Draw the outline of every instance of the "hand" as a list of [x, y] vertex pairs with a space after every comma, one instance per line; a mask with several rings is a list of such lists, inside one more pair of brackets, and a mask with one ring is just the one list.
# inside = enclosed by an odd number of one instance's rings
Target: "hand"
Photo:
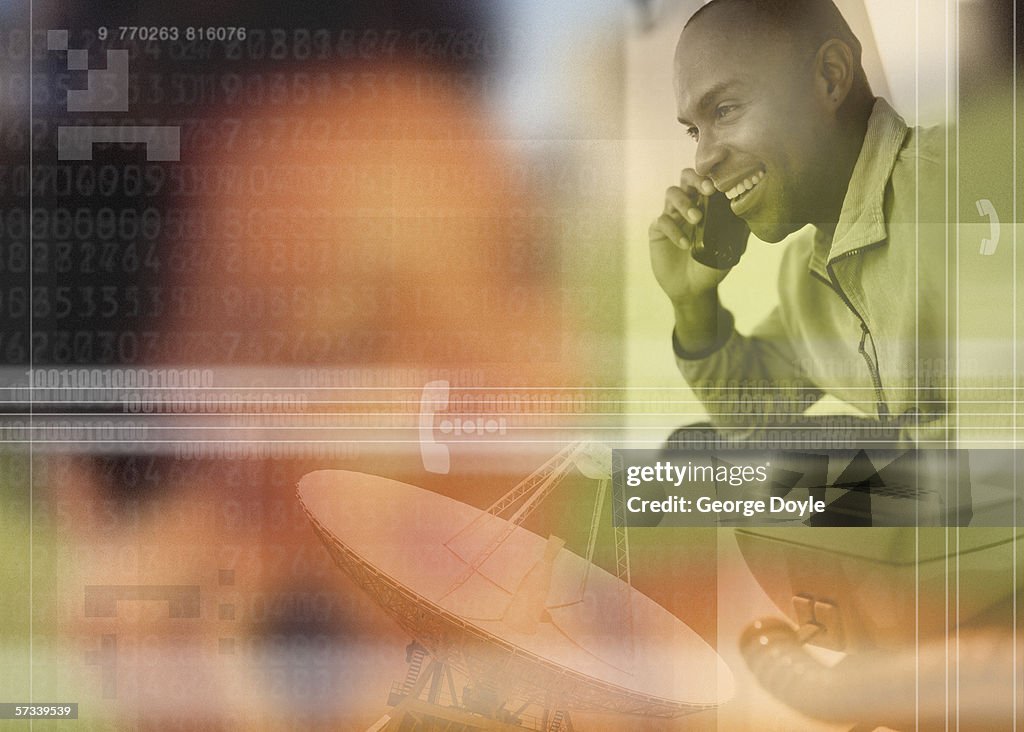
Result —
[[697, 206], [698, 198], [702, 195], [711, 195], [716, 191], [711, 180], [701, 176], [692, 169], [682, 170], [680, 185], [667, 188], [663, 213], [649, 227], [651, 263], [658, 283], [676, 307], [683, 306], [688, 302], [714, 291], [730, 270], [724, 270], [708, 267], [693, 259], [690, 250], [694, 243], [695, 226], [703, 216]]

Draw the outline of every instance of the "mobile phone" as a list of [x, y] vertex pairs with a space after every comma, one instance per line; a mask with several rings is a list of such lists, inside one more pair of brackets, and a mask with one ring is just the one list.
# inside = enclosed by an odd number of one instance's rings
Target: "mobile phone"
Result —
[[695, 260], [709, 267], [720, 269], [729, 269], [736, 265], [745, 251], [750, 231], [746, 223], [732, 212], [729, 202], [724, 193], [717, 192], [710, 196], [701, 196], [698, 202], [698, 207], [702, 213], [702, 217], [696, 225], [695, 238], [691, 253]]

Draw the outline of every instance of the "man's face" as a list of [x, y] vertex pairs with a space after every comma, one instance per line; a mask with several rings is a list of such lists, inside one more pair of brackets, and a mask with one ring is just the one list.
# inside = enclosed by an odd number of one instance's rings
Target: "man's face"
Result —
[[[399, 404], [409, 393], [393, 385], [418, 373], [466, 373], [494, 384], [572, 384], [582, 380], [577, 359], [562, 356], [560, 343], [573, 322], [550, 314], [556, 280], [532, 274], [523, 241], [548, 252], [542, 217], [533, 215], [540, 191], [504, 174], [512, 165], [479, 107], [448, 88], [423, 89], [415, 67], [380, 65], [373, 72], [389, 82], [290, 107], [288, 121], [314, 132], [305, 146], [226, 145], [194, 153], [197, 164], [241, 172], [239, 180], [255, 180], [261, 170], [287, 185], [205, 187], [195, 206], [197, 233], [166, 240], [180, 266], [161, 269], [167, 306], [151, 362], [214, 365], [228, 385], [267, 374], [302, 406], [266, 410], [263, 390], [255, 408], [248, 388], [227, 389], [237, 411], [195, 412], [199, 437], [184, 437], [198, 453], [218, 444], [272, 439], [277, 428], [309, 434], [338, 446], [338, 455], [300, 458], [212, 456], [199, 460], [144, 451], [110, 459], [57, 456], [35, 475], [60, 521], [47, 544], [60, 552], [52, 583], [61, 600], [60, 644], [72, 650], [58, 668], [81, 679], [85, 700], [109, 700], [111, 717], [151, 729], [195, 729], [366, 729], [384, 710], [388, 684], [405, 674], [404, 649], [410, 638], [335, 563], [316, 537], [294, 493], [304, 472], [335, 468], [386, 475], [471, 503], [478, 498], [481, 476], [510, 485], [522, 475], [520, 451], [504, 449], [511, 462], [473, 456], [472, 442], [452, 442], [452, 471], [440, 477], [426, 473], [418, 443], [381, 443], [365, 404]], [[86, 612], [82, 597], [109, 587], [148, 594], [152, 599], [116, 602], [115, 611]], [[244, 116], [254, 139], [270, 140], [282, 121], [280, 110], [267, 105]], [[160, 593], [183, 588], [202, 600], [200, 615], [173, 617]], [[338, 377], [340, 398], [303, 385], [314, 371]], [[398, 542], [404, 522], [382, 516], [381, 540]], [[172, 416], [176, 438], [192, 428]], [[345, 135], [328, 133], [334, 120], [343, 120]], [[0, 461], [0, 507], [5, 485]]]
[[675, 81], [679, 120], [697, 141], [696, 172], [711, 178], [716, 188], [730, 197], [732, 210], [747, 222], [754, 234], [763, 241], [776, 242], [808, 223], [823, 223], [816, 218], [821, 206], [818, 195], [827, 179], [834, 119], [816, 99], [812, 56], [793, 49], [785, 34], [773, 29], [756, 28], [750, 12], [734, 7], [719, 7], [705, 13], [684, 30], [677, 47], [675, 61]]

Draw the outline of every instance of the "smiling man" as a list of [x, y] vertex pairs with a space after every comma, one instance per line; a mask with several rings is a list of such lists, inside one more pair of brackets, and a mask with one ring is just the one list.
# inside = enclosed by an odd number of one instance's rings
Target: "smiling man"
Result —
[[[649, 227], [653, 272], [676, 310], [673, 346], [681, 371], [706, 407], [716, 428], [746, 432], [775, 424], [794, 424], [806, 409], [827, 393], [838, 397], [904, 437], [920, 441], [923, 425], [932, 439], [947, 439], [949, 370], [943, 242], [947, 239], [943, 185], [946, 174], [942, 130], [911, 130], [883, 99], [874, 97], [861, 64], [861, 45], [830, 0], [711, 0], [690, 19], [680, 36], [675, 57], [675, 86], [679, 121], [697, 144], [694, 169], [683, 170], [680, 183], [667, 189], [663, 212]], [[730, 270], [707, 267], [691, 257], [703, 200], [718, 191], [729, 200], [728, 207], [764, 242], [788, 241], [779, 277], [779, 304], [750, 335], [740, 335], [718, 297], [718, 287]]]

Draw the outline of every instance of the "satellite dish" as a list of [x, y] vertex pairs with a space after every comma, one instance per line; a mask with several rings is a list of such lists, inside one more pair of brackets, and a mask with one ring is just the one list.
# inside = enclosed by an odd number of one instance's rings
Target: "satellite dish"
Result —
[[434, 656], [489, 689], [501, 689], [504, 697], [536, 704], [542, 708], [673, 717], [716, 706], [733, 695], [733, 676], [717, 653], [681, 620], [635, 589], [626, 582], [565, 548], [557, 537], [546, 539], [500, 516], [408, 484], [365, 473], [326, 470], [310, 473], [300, 480], [297, 494], [314, 528], [340, 568], [353, 577], [403, 629]]

